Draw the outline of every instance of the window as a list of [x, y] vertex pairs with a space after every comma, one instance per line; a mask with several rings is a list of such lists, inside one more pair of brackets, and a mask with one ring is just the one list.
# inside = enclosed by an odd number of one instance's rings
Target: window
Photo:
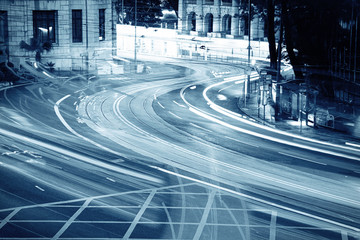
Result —
[[8, 38], [7, 25], [7, 12], [5, 11], [0, 11], [0, 44], [3, 43], [7, 42]]
[[41, 42], [51, 41], [50, 42], [54, 43], [56, 42], [55, 33], [56, 28], [55, 22], [56, 24], [57, 11], [33, 11], [33, 20], [34, 38], [38, 38]]
[[105, 9], [99, 9], [99, 40], [101, 41], [105, 40]]
[[72, 10], [72, 41], [75, 43], [82, 42], [82, 10]]

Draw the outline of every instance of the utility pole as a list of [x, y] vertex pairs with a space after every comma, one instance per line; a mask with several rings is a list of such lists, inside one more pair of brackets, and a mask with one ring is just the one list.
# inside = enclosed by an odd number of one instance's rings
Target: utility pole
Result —
[[85, 63], [87, 74], [89, 70], [89, 54], [88, 50], [89, 46], [88, 29], [88, 0], [85, 0], [85, 13], [86, 17], [85, 15], [86, 27], [86, 48], [85, 59]]
[[356, 81], [357, 59], [357, 46], [358, 30], [358, 11], [356, 15], [355, 31], [355, 43], [354, 58], [354, 84]]
[[245, 106], [246, 108], [246, 103], [248, 95], [248, 91], [249, 91], [248, 85], [250, 84], [250, 78], [251, 70], [250, 65], [251, 61], [250, 57], [251, 53], [251, 0], [249, 0], [248, 5], [248, 77], [246, 82], [245, 80]]
[[135, 71], [137, 71], [137, 35], [136, 37], [137, 31], [137, 0], [135, 0], [135, 10], [134, 8], [135, 13], [134, 26], [135, 24], [134, 30], [135, 28], [134, 39], [134, 59], [135, 67]]
[[281, 56], [283, 37], [283, 16], [281, 16], [280, 23], [280, 36], [278, 44], [278, 56], [277, 69], [276, 88], [276, 93], [275, 117], [277, 119], [279, 115], [283, 114], [282, 113], [281, 102], [281, 95], [279, 83], [280, 83], [281, 65]]
[[349, 60], [349, 81], [351, 81], [351, 71], [352, 55], [352, 46], [353, 30], [353, 26], [354, 14], [354, 10], [355, 0], [352, 0], [352, 11], [351, 15], [350, 30], [350, 44], [349, 55], [350, 53]]

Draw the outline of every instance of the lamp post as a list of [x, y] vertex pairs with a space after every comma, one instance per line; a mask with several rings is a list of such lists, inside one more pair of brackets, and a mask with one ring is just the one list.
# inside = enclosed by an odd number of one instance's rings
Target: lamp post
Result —
[[134, 19], [135, 17], [134, 22], [134, 32], [135, 30], [134, 35], [134, 57], [135, 69], [137, 69], [137, 38], [136, 40], [137, 36], [137, 0], [135, 0], [135, 4], [134, 9], [135, 12]]
[[[248, 74], [247, 81], [245, 81], [245, 89], [248, 90], [248, 86], [250, 82], [250, 77], [251, 71], [250, 67], [251, 59], [250, 60], [251, 56], [250, 57], [251, 53], [251, 0], [249, 0], [248, 5], [248, 12], [249, 10], [248, 17], [248, 67], [249, 69]], [[245, 95], [245, 108], [246, 106], [246, 100], [248, 96], [248, 92], [246, 90]]]

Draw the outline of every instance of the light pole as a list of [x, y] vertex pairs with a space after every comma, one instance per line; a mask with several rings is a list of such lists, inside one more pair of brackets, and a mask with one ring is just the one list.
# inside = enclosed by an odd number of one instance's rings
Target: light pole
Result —
[[137, 0], [135, 0], [135, 4], [134, 9], [135, 12], [134, 19], [135, 17], [134, 22], [134, 32], [135, 30], [134, 35], [134, 57], [135, 69], [137, 69], [137, 40], [136, 42], [137, 34]]
[[[250, 82], [250, 76], [251, 72], [250, 67], [251, 59], [251, 0], [249, 0], [248, 7], [249, 11], [248, 18], [248, 65], [249, 69], [248, 76], [246, 84], [246, 89], [249, 89], [247, 88]], [[246, 102], [246, 98], [248, 97], [248, 93], [246, 91], [245, 100], [245, 104]], [[246, 108], [246, 103], [245, 106]]]

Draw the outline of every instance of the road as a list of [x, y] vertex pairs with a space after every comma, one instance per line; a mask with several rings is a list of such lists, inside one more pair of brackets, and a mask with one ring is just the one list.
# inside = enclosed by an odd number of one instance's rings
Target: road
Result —
[[1, 153], [0, 168], [2, 179], [0, 187], [0, 239], [247, 239], [360, 239], [360, 181], [360, 149], [355, 146], [317, 141], [268, 128], [240, 114], [235, 99], [242, 93], [241, 82], [233, 80], [225, 81], [220, 76], [241, 76], [245, 73], [241, 67], [173, 60], [166, 64], [159, 62], [147, 62], [149, 72], [140, 74], [93, 76], [75, 76], [71, 78], [47, 78], [35, 83], [27, 83], [6, 87], [1, 91], [0, 114]]

